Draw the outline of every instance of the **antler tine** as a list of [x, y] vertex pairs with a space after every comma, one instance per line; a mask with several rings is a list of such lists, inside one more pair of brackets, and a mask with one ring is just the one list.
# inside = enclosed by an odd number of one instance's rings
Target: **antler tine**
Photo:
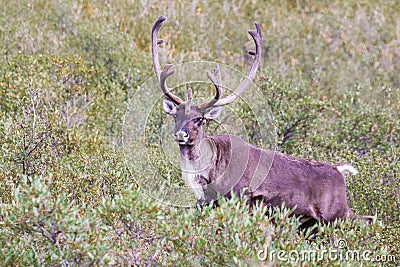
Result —
[[166, 17], [164, 16], [160, 16], [156, 21], [153, 26], [152, 29], [152, 59], [155, 73], [157, 77], [158, 81], [160, 81], [160, 76], [161, 68], [159, 63], [158, 54], [158, 45], [163, 43], [163, 39], [158, 39], [158, 34], [159, 30], [163, 24], [166, 19]]
[[167, 18], [164, 16], [160, 16], [156, 21], [152, 28], [152, 59], [155, 73], [157, 77], [158, 82], [161, 89], [165, 95], [167, 97], [177, 104], [180, 104], [184, 101], [171, 93], [168, 88], [166, 84], [166, 79], [176, 71], [169, 71], [169, 68], [173, 65], [167, 64], [162, 71], [159, 63], [158, 52], [158, 45], [163, 43], [163, 39], [158, 39], [158, 34], [159, 30]]
[[[221, 106], [229, 104], [236, 100], [245, 90], [254, 78], [256, 74], [258, 68], [261, 61], [262, 43], [262, 35], [261, 28], [258, 22], [255, 23], [256, 30], [249, 30], [248, 32], [254, 40], [256, 48], [255, 51], [249, 50], [249, 54], [254, 56], [253, 62], [249, 70], [249, 71], [244, 80], [234, 92], [228, 96], [215, 102], [212, 106], [216, 107], [217, 106]], [[212, 107], [207, 104], [207, 108]]]
[[167, 64], [163, 69], [160, 74], [160, 87], [166, 97], [167, 97], [178, 105], [184, 102], [183, 101], [181, 98], [180, 98], [171, 93], [169, 89], [166, 84], [166, 79], [170, 76], [175, 73], [175, 70], [173, 70], [169, 71], [169, 70], [172, 66], [172, 64]]
[[204, 110], [208, 108], [213, 106], [220, 98], [222, 94], [222, 85], [221, 81], [219, 65], [218, 65], [214, 68], [214, 72], [212, 73], [209, 71], [207, 71], [207, 75], [215, 87], [216, 91], [215, 98], [208, 102], [205, 102], [199, 105], [199, 108], [204, 109]]
[[192, 89], [190, 88], [188, 88], [187, 95], [187, 100], [185, 104], [185, 113], [187, 116], [190, 112], [191, 103], [193, 98]]

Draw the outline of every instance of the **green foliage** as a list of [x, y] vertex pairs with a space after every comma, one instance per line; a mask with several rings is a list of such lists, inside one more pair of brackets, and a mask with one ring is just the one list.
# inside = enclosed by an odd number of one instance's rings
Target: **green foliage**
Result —
[[291, 147], [297, 145], [300, 138], [307, 141], [313, 133], [312, 130], [317, 127], [320, 122], [320, 118], [329, 104], [320, 94], [306, 83], [296, 85], [285, 80], [278, 79], [274, 79], [267, 73], [265, 77], [262, 77], [262, 89], [265, 94], [274, 117], [274, 123], [277, 129], [278, 141], [278, 146], [288, 153], [295, 153], [296, 150]]
[[[370, 251], [375, 255], [386, 255], [395, 252], [380, 242], [385, 228], [381, 222], [371, 226], [355, 222], [336, 222], [331, 225], [318, 225], [305, 231], [299, 230], [300, 219], [289, 215], [293, 212], [283, 207], [269, 208], [256, 206], [249, 214], [249, 207], [242, 199], [236, 198], [219, 200], [218, 207], [207, 206], [200, 209], [196, 208], [186, 209], [166, 206], [152, 199], [131, 187], [123, 191], [114, 198], [103, 198], [102, 202], [94, 208], [70, 200], [71, 196], [62, 193], [55, 196], [43, 179], [38, 177], [29, 182], [25, 179], [12, 192], [13, 203], [0, 202], [1, 208], [1, 262], [6, 265], [31, 265], [56, 264], [73, 266], [90, 265], [138, 265], [159, 264], [165, 266], [176, 265], [253, 265], [266, 261], [270, 261], [282, 264], [305, 264], [311, 266], [339, 266], [345, 263], [349, 266], [357, 266], [358, 262], [344, 261], [330, 261], [325, 258], [310, 260], [298, 258], [296, 262], [279, 261], [276, 253], [289, 252], [293, 255], [300, 255], [306, 250], [320, 251], [337, 248], [339, 240], [345, 240], [346, 244], [341, 253], [349, 251]], [[317, 234], [312, 232], [318, 228]]]
[[[265, 252], [278, 251], [295, 254], [308, 249], [316, 251], [337, 249], [339, 240], [346, 240], [346, 247], [340, 252], [371, 251], [373, 255], [395, 255], [397, 262], [400, 258], [400, 204], [399, 199], [400, 109], [398, 31], [399, 4], [395, 1], [357, 1], [316, 3], [312, 1], [199, 1], [192, 3], [187, 2], [161, 1], [150, 5], [127, 1], [34, 1], [3, 2], [0, 8], [0, 145], [0, 264], [6, 266], [166, 265], [217, 266], [243, 265], [314, 266], [359, 266], [359, 262], [346, 260], [285, 261], [269, 257], [263, 262], [257, 258]], [[160, 14], [169, 17], [160, 34], [165, 41], [160, 50], [162, 64], [204, 60], [222, 62], [245, 72], [249, 63], [244, 51], [254, 46], [245, 35], [255, 19], [262, 24], [264, 39], [263, 62], [256, 81], [272, 111], [278, 137], [277, 148], [283, 152], [327, 162], [351, 162], [360, 174], [346, 177], [349, 205], [356, 214], [377, 216], [372, 226], [348, 221], [318, 226], [305, 232], [298, 229], [301, 219], [290, 216], [291, 210], [254, 207], [249, 214], [245, 199], [232, 198], [220, 200], [217, 208], [209, 207], [184, 209], [165, 205], [146, 195], [146, 190], [135, 183], [151, 184], [156, 182], [144, 172], [150, 159], [164, 177], [183, 187], [179, 169], [172, 168], [168, 158], [159, 147], [159, 134], [167, 118], [162, 114], [160, 102], [149, 118], [146, 132], [150, 154], [135, 153], [133, 168], [128, 168], [121, 150], [121, 131], [130, 100], [143, 82], [153, 75], [149, 50], [151, 25]], [[257, 142], [259, 126], [252, 115], [252, 106], [238, 102], [234, 107], [240, 119], [247, 119], [244, 126], [251, 142]], [[207, 98], [215, 91], [210, 85], [198, 94]], [[212, 133], [217, 127], [214, 123], [209, 129]], [[386, 264], [399, 265], [389, 260]]]
[[89, 263], [97, 256], [93, 251], [95, 249], [101, 249], [101, 245], [91, 244], [91, 235], [95, 233], [90, 230], [95, 228], [96, 222], [88, 217], [81, 216], [85, 207], [77, 204], [72, 201], [64, 194], [54, 195], [50, 192], [48, 187], [40, 179], [36, 178], [29, 182], [25, 178], [18, 187], [13, 190], [11, 203], [1, 203], [1, 227], [2, 229], [0, 241], [1, 245], [1, 262], [5, 265], [20, 265], [24, 266], [57, 264], [68, 265], [70, 264], [77, 265], [84, 262]]

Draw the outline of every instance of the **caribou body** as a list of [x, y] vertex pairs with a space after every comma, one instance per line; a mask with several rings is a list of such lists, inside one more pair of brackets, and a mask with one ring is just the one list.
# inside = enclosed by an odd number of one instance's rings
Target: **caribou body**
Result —
[[[248, 30], [255, 43], [255, 51], [248, 51], [254, 58], [246, 78], [233, 93], [221, 99], [222, 92], [220, 75], [218, 66], [213, 72], [207, 72], [208, 77], [215, 87], [216, 91], [215, 97], [210, 101], [197, 105], [192, 105], [192, 89], [188, 89], [187, 102], [173, 94], [166, 84], [166, 79], [175, 72], [169, 69], [173, 66], [168, 64], [161, 70], [159, 63], [157, 47], [164, 41], [157, 37], [159, 30], [166, 19], [163, 15], [156, 20], [152, 30], [152, 55], [154, 70], [158, 80], [160, 88], [164, 94], [163, 108], [166, 113], [174, 117], [175, 121], [174, 139], [179, 145], [181, 159], [182, 175], [187, 185], [191, 187], [200, 202], [209, 202], [216, 199], [219, 195], [229, 197], [232, 192], [239, 194], [243, 192], [248, 198], [250, 203], [260, 202], [268, 206], [280, 206], [284, 203], [287, 208], [296, 207], [294, 214], [321, 221], [328, 222], [338, 219], [355, 218], [354, 214], [348, 206], [346, 196], [345, 173], [356, 174], [357, 172], [354, 167], [346, 163], [332, 164], [297, 158], [274, 151], [264, 150], [249, 144], [235, 136], [226, 134], [207, 137], [203, 126], [209, 121], [217, 118], [223, 106], [235, 101], [248, 86], [255, 76], [261, 58], [262, 36], [260, 25], [255, 23], [256, 30]], [[369, 216], [360, 217], [370, 219]]]

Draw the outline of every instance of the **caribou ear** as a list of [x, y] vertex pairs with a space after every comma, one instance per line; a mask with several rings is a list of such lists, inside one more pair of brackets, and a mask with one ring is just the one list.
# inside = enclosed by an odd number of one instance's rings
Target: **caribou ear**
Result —
[[214, 107], [206, 110], [203, 115], [205, 119], [209, 119], [212, 120], [217, 118], [220, 114], [222, 110], [222, 107], [220, 106], [216, 107]]
[[177, 109], [177, 107], [175, 103], [170, 100], [166, 97], [163, 100], [163, 108], [166, 113], [170, 115], [174, 115], [176, 113]]

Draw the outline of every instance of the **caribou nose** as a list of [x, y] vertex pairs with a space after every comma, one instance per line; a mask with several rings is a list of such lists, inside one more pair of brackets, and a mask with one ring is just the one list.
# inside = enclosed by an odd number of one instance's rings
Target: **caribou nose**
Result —
[[186, 139], [187, 139], [189, 135], [184, 131], [180, 131], [182, 130], [179, 131], [174, 134], [174, 136], [175, 140], [180, 141], [186, 141]]

